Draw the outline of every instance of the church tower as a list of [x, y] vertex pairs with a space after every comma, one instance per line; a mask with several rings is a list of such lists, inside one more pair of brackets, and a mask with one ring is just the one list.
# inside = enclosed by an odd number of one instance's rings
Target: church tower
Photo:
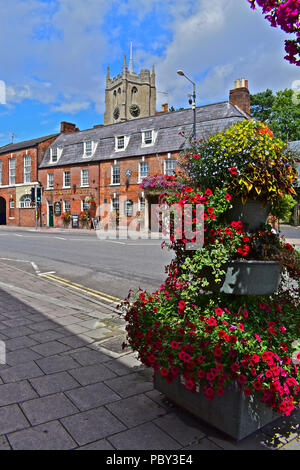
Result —
[[143, 68], [138, 75], [133, 71], [132, 48], [131, 44], [129, 67], [127, 69], [126, 60], [126, 55], [124, 55], [122, 73], [113, 78], [110, 78], [109, 67], [107, 67], [105, 98], [105, 104], [104, 125], [133, 120], [140, 117], [148, 117], [156, 114], [156, 98], [155, 75], [154, 66], [153, 66], [151, 75], [149, 70]]

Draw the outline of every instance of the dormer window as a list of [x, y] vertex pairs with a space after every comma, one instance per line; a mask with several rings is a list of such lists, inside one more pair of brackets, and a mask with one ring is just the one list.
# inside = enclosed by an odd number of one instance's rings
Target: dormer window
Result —
[[154, 144], [156, 139], [157, 133], [158, 132], [151, 129], [146, 130], [142, 131], [142, 146], [150, 146]]
[[152, 138], [153, 131], [151, 130], [149, 131], [145, 131], [144, 139], [144, 143], [147, 144], [152, 144], [152, 140], [153, 136]]
[[87, 158], [91, 157], [94, 153], [96, 149], [97, 142], [93, 141], [85, 141], [84, 144], [84, 152], [83, 157]]
[[57, 150], [59, 149], [56, 148], [51, 148], [51, 162], [53, 163], [57, 162], [58, 158], [58, 154]]
[[128, 145], [130, 137], [125, 135], [115, 136], [115, 151], [122, 151], [126, 149]]
[[50, 163], [56, 163], [59, 159], [62, 153], [62, 150], [64, 149], [57, 147], [52, 147], [54, 148], [50, 148]]
[[124, 149], [125, 145], [125, 143], [124, 136], [121, 136], [117, 137], [117, 146], [118, 150]]

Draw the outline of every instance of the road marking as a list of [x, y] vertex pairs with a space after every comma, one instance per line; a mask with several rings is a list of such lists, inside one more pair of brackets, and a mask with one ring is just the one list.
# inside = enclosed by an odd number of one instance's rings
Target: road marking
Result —
[[44, 276], [50, 274], [54, 274], [57, 272], [53, 271], [49, 271], [51, 272], [39, 273], [37, 274], [40, 276]]
[[66, 240], [66, 238], [56, 236], [55, 238], [58, 239], [62, 240]]
[[77, 287], [79, 287], [94, 293], [98, 294], [103, 295], [113, 300], [121, 301], [119, 300], [122, 300], [118, 298], [94, 289], [88, 288], [85, 286], [81, 284], [73, 282], [61, 277], [57, 276], [51, 276], [53, 277], [60, 280], [67, 282]]
[[37, 265], [35, 264], [37, 263], [31, 262], [31, 264], [36, 273], [39, 274], [40, 272], [40, 271]]
[[82, 292], [89, 295], [99, 298], [107, 302], [112, 303], [116, 305], [118, 305], [121, 300], [121, 299], [118, 298], [96, 290], [88, 288], [80, 284], [74, 283], [73, 282], [66, 279], [55, 276], [52, 274], [44, 274], [43, 277], [45, 277], [50, 280], [57, 282], [66, 286]]

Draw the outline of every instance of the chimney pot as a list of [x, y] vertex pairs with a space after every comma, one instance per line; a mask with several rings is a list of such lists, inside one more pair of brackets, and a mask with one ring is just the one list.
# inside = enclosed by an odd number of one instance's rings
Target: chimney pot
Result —
[[162, 104], [162, 112], [168, 112], [168, 103], [164, 103], [166, 104]]

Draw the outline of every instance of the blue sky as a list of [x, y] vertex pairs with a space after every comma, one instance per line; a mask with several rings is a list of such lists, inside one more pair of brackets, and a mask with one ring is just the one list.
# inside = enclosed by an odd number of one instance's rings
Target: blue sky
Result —
[[176, 108], [188, 106], [187, 95], [191, 90], [189, 82], [175, 73], [180, 68], [197, 84], [197, 105], [227, 100], [235, 79], [243, 77], [249, 80], [250, 92], [255, 93], [270, 88], [274, 91], [295, 86], [300, 87], [300, 69], [284, 60], [284, 40], [287, 36], [282, 31], [272, 28], [259, 11], [251, 10], [247, 0], [140, 0], [12, 0], [0, 0], [0, 78], [6, 85], [6, 104], [0, 99], [0, 146], [11, 141], [11, 133], [15, 134], [14, 141], [20, 141], [57, 132], [61, 121], [75, 122], [81, 130], [103, 122], [106, 66], [110, 66], [111, 77], [121, 72], [124, 53], [129, 61], [130, 40], [133, 41], [134, 72], [156, 65], [157, 111], [165, 101]]

